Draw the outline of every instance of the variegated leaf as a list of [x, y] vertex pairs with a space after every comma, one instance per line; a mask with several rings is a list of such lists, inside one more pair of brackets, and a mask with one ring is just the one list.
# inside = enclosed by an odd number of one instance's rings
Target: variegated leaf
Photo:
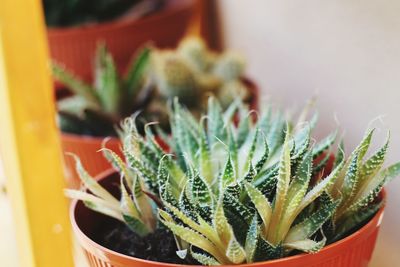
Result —
[[331, 239], [331, 243], [332, 242], [339, 240], [344, 237], [350, 232], [358, 227], [368, 220], [381, 208], [384, 203], [385, 202], [381, 201], [380, 202], [372, 204], [357, 212], [352, 213], [339, 224], [336, 231], [335, 232], [335, 236]]
[[271, 205], [266, 197], [255, 187], [249, 183], [245, 181], [245, 187], [248, 194], [251, 200], [255, 206], [263, 222], [264, 233], [267, 233], [269, 225], [271, 219], [272, 211]]
[[297, 209], [299, 213], [312, 202], [318, 197], [328, 188], [334, 183], [342, 169], [343, 169], [344, 163], [343, 161], [342, 163], [337, 166], [330, 174], [311, 189], [305, 196]]
[[216, 259], [212, 257], [201, 253], [197, 253], [192, 251], [191, 254], [192, 257], [201, 264], [205, 266], [217, 266], [221, 265]]
[[281, 245], [279, 244], [275, 246], [271, 244], [266, 240], [259, 236], [257, 240], [257, 244], [256, 249], [254, 255], [254, 262], [258, 262], [275, 259], [280, 258], [283, 256], [283, 249]]
[[80, 200], [84, 202], [86, 206], [90, 207], [94, 207], [94, 210], [98, 211], [106, 215], [117, 219], [122, 221], [122, 218], [119, 203], [110, 202], [101, 198], [85, 192], [78, 190], [66, 189], [65, 188], [64, 193], [68, 198]]
[[316, 253], [324, 247], [326, 243], [326, 239], [325, 237], [320, 241], [316, 241], [309, 239], [302, 240], [300, 241], [296, 241], [288, 243], [284, 243], [284, 247], [286, 248], [298, 250], [303, 251], [309, 253]]
[[87, 188], [94, 194], [105, 200], [110, 202], [111, 203], [119, 204], [119, 201], [110, 193], [99, 184], [95, 179], [90, 176], [84, 168], [82, 164], [80, 159], [75, 154], [69, 153], [67, 154], [71, 156], [74, 158], [76, 165], [76, 170], [80, 178], [80, 179]]
[[233, 164], [231, 158], [231, 156], [229, 155], [223, 171], [222, 175], [220, 179], [220, 190], [222, 193], [224, 189], [231, 184], [235, 182], [235, 176]]
[[328, 150], [334, 143], [336, 139], [337, 133], [336, 131], [335, 131], [323, 139], [323, 140], [316, 144], [314, 148], [313, 149], [313, 159], [315, 159], [322, 154]]
[[266, 139], [264, 137], [264, 151], [261, 157], [257, 162], [255, 166], [256, 173], [259, 173], [262, 169], [268, 160], [269, 156], [269, 147]]
[[140, 236], [143, 237], [149, 234], [150, 232], [150, 231], [147, 225], [145, 224], [140, 220], [139, 219], [132, 216], [126, 215], [124, 213], [123, 217], [124, 221], [129, 228], [134, 232]]
[[214, 178], [213, 171], [212, 163], [211, 162], [210, 149], [207, 136], [205, 130], [201, 130], [200, 139], [200, 155], [199, 159], [200, 163], [200, 171], [202, 176], [204, 177], [208, 184], [212, 183]]
[[201, 249], [215, 257], [217, 261], [223, 264], [228, 263], [226, 256], [220, 253], [216, 246], [205, 237], [199, 233], [189, 228], [161, 219], [161, 222], [168, 228], [177, 236], [188, 243]]
[[203, 180], [203, 179], [198, 172], [193, 170], [190, 175], [189, 181], [189, 185], [188, 189], [193, 202], [198, 204], [201, 206], [206, 206], [211, 205], [211, 207], [213, 203], [212, 193], [210, 188], [206, 181]]
[[291, 177], [290, 162], [290, 158], [289, 137], [287, 132], [280, 161], [278, 179], [277, 185], [276, 194], [272, 216], [268, 233], [268, 240], [271, 244], [276, 245], [280, 242], [278, 228], [279, 230], [279, 224], [281, 220], [284, 211], [284, 207], [286, 200], [290, 182]]
[[332, 201], [329, 203], [325, 203], [325, 205], [321, 205], [321, 207], [315, 212], [305, 219], [305, 220], [291, 228], [287, 235], [285, 239], [285, 243], [291, 243], [303, 240], [309, 238], [320, 229], [325, 222], [332, 216], [336, 209], [339, 203], [338, 201]]
[[226, 251], [226, 255], [230, 261], [234, 264], [239, 264], [245, 261], [246, 257], [246, 256], [245, 252], [243, 248], [238, 242], [234, 236], [233, 234], [229, 243]]
[[245, 245], [246, 261], [248, 263], [252, 263], [253, 261], [254, 255], [257, 245], [257, 240], [259, 233], [257, 214], [253, 217], [253, 219], [247, 233]]

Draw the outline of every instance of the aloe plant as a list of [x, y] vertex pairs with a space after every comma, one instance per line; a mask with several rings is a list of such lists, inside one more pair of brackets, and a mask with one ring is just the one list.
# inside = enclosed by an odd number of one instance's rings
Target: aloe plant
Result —
[[57, 104], [58, 108], [58, 115], [60, 127], [63, 132], [81, 133], [98, 136], [116, 135], [114, 125], [118, 124], [122, 119], [129, 116], [136, 111], [145, 108], [151, 97], [151, 88], [146, 85], [147, 79], [146, 75], [150, 56], [150, 48], [146, 47], [141, 50], [131, 64], [126, 75], [122, 77], [119, 73], [112, 57], [105, 46], [100, 44], [97, 49], [94, 74], [94, 80], [93, 85], [88, 84], [69, 72], [62, 66], [57, 63], [52, 63], [53, 74], [57, 80], [61, 82], [75, 94], [72, 96], [59, 100]]
[[[388, 142], [367, 160], [363, 161], [372, 138], [372, 131], [368, 133], [359, 146], [346, 159], [342, 144], [338, 149], [333, 167], [330, 167], [336, 136], [336, 131], [317, 143], [312, 143], [311, 132], [315, 125], [316, 115], [307, 123], [295, 123], [286, 119], [281, 113], [268, 109], [257, 116], [240, 101], [235, 101], [225, 112], [214, 98], [208, 100], [208, 113], [198, 120], [184, 107], [175, 101], [171, 110], [171, 136], [167, 135], [160, 127], [152, 123], [146, 125], [144, 137], [140, 135], [133, 116], [122, 123], [123, 148], [126, 159], [126, 164], [113, 152], [104, 148], [103, 153], [121, 175], [121, 199], [118, 207], [118, 201], [106, 194], [93, 179], [89, 179], [78, 159], [77, 166], [83, 182], [92, 194], [81, 191], [68, 191], [68, 196], [83, 200], [90, 208], [124, 221], [134, 231], [144, 236], [153, 229], [155, 217], [176, 236], [179, 256], [192, 258], [205, 265], [219, 265], [257, 262], [284, 257], [298, 251], [316, 253], [326, 244], [343, 237], [367, 221], [383, 204], [379, 194], [384, 184], [400, 174], [400, 162], [381, 170]], [[168, 153], [161, 148], [155, 138], [156, 134], [170, 147]], [[136, 211], [140, 209], [152, 212], [144, 214]], [[127, 206], [133, 210], [128, 215]]]

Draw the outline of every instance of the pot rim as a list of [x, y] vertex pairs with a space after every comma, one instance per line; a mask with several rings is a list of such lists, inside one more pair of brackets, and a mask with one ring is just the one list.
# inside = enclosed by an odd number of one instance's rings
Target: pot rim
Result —
[[159, 11], [139, 19], [132, 20], [128, 18], [120, 19], [122, 18], [117, 18], [111, 21], [99, 22], [87, 25], [83, 25], [64, 27], [47, 27], [47, 32], [50, 37], [55, 37], [67, 35], [75, 35], [88, 34], [88, 32], [99, 32], [108, 31], [116, 28], [120, 28], [130, 26], [131, 24], [140, 25], [146, 24], [172, 16], [177, 13], [183, 12], [188, 9], [190, 9], [195, 2], [194, 0], [174, 0], [170, 1], [166, 1], [166, 6]]
[[[362, 227], [350, 235], [325, 247], [315, 254], [310, 254], [304, 253], [274, 260], [245, 264], [234, 265], [233, 266], [246, 267], [263, 267], [265, 263], [280, 263], [289, 261], [293, 261], [300, 258], [308, 257], [325, 252], [355, 240], [369, 230], [373, 229], [380, 226], [384, 212], [385, 203], [372, 218]], [[88, 237], [79, 227], [75, 218], [75, 210], [79, 201], [75, 199], [71, 202], [70, 209], [70, 219], [75, 235], [80, 242], [80, 246], [84, 247], [88, 250], [92, 252], [93, 250], [100, 251], [104, 254], [112, 255], [115, 257], [123, 258], [125, 260], [140, 262], [148, 264], [159, 265], [157, 266], [174, 267], [185, 266], [187, 265], [151, 261], [126, 255], [107, 248], [97, 243]], [[96, 176], [98, 181], [109, 178], [113, 174], [117, 172], [113, 169], [109, 169]], [[380, 194], [383, 199], [386, 199], [386, 192], [384, 187]], [[199, 267], [203, 265], [191, 265], [195, 267]], [[232, 265], [220, 265], [223, 266], [232, 266]], [[89, 250], [88, 246], [93, 248]], [[83, 245], [88, 244], [90, 245]]]

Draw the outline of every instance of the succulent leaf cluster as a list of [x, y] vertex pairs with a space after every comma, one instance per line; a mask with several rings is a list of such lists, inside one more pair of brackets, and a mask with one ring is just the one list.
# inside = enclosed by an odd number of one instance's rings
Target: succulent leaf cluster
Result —
[[[316, 121], [316, 115], [308, 122], [295, 123], [286, 119], [282, 112], [275, 112], [270, 109], [260, 114], [248, 110], [241, 101], [235, 101], [225, 112], [214, 98], [208, 100], [208, 112], [198, 121], [186, 108], [175, 101], [170, 115], [171, 135], [167, 135], [157, 124], [148, 124], [145, 128], [145, 135], [141, 136], [137, 130], [134, 116], [124, 121], [122, 128], [123, 147], [126, 163], [111, 151], [104, 149], [104, 153], [121, 176], [121, 192], [120, 209], [116, 199], [112, 199], [101, 190], [97, 189], [98, 184], [91, 179], [89, 185], [86, 174], [77, 160], [83, 182], [93, 194], [76, 191], [67, 191], [71, 197], [84, 200], [88, 207], [126, 222], [133, 231], [143, 235], [155, 228], [154, 224], [146, 224], [157, 219], [176, 236], [179, 250], [178, 255], [189, 255], [203, 265], [221, 265], [257, 262], [284, 257], [298, 251], [316, 253], [327, 244], [344, 237], [370, 219], [384, 203], [379, 194], [385, 184], [400, 173], [400, 162], [387, 168], [382, 167], [389, 142], [366, 159], [367, 151], [372, 140], [373, 131], [368, 131], [359, 146], [346, 158], [342, 144], [338, 146], [336, 155], [332, 157], [337, 137], [336, 131], [316, 144], [310, 136]], [[164, 151], [159, 144], [160, 137], [168, 146], [169, 151]], [[152, 214], [136, 212], [151, 206]], [[109, 211], [111, 203], [115, 212], [120, 216], [114, 216]], [[134, 218], [134, 224], [125, 218], [129, 211], [129, 218]]]
[[96, 55], [93, 86], [76, 77], [62, 66], [56, 63], [52, 64], [53, 75], [69, 89], [73, 92], [72, 96], [64, 98], [58, 101], [58, 118], [60, 126], [63, 132], [82, 133], [97, 136], [115, 135], [114, 125], [118, 124], [122, 119], [129, 116], [136, 111], [145, 107], [148, 100], [151, 96], [151, 89], [146, 85], [147, 81], [146, 75], [150, 58], [150, 48], [145, 47], [136, 56], [128, 70], [126, 75], [122, 76], [119, 74], [112, 56], [104, 45], [100, 44], [97, 50]]

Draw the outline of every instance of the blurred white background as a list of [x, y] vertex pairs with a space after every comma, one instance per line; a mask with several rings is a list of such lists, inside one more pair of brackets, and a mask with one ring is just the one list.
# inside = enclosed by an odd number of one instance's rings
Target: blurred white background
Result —
[[[374, 149], [384, 142], [387, 129], [391, 129], [391, 143], [387, 164], [400, 159], [400, 57], [400, 1], [390, 0], [366, 0], [362, 1], [346, 0], [320, 1], [316, 0], [296, 1], [282, 0], [278, 1], [266, 0], [223, 0], [219, 2], [225, 42], [228, 47], [241, 50], [248, 58], [249, 73], [259, 84], [265, 94], [275, 103], [289, 107], [300, 107], [311, 97], [317, 93], [320, 116], [317, 137], [326, 134], [336, 126], [335, 113], [346, 136], [348, 150], [353, 149], [372, 120], [380, 115], [384, 115], [383, 122], [375, 121], [372, 125], [380, 129], [375, 137]], [[397, 228], [400, 224], [400, 178], [388, 187], [389, 197], [382, 229], [372, 265], [378, 267], [391, 266], [399, 266], [400, 258], [400, 232]]]

